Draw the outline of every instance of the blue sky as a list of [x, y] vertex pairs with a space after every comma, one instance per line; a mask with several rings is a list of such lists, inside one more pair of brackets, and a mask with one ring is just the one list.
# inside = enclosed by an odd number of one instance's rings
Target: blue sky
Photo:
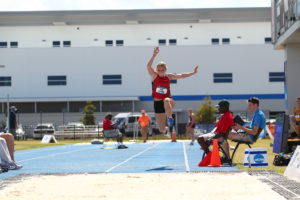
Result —
[[48, 10], [97, 10], [120, 9], [148, 9], [171, 8], [208, 8], [241, 7], [267, 7], [271, 5], [271, 0], [0, 0], [0, 11], [25, 11]]

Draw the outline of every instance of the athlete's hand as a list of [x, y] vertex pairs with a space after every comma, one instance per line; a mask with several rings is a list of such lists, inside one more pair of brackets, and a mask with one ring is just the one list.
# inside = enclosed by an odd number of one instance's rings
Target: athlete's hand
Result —
[[155, 47], [153, 52], [153, 56], [156, 56], [159, 52], [159, 47]]
[[196, 74], [198, 71], [198, 67], [200, 66], [196, 65], [198, 66], [195, 66], [194, 70], [194, 74]]

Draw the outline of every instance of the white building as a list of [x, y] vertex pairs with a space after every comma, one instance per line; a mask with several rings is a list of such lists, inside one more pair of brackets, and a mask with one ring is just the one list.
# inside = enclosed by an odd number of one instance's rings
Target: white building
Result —
[[53, 121], [58, 125], [63, 122], [55, 116], [62, 114], [71, 118], [64, 121], [77, 120], [87, 100], [92, 100], [96, 106], [99, 118], [106, 112], [137, 111], [141, 109], [153, 111], [153, 104], [151, 100], [151, 80], [145, 68], [155, 46], [160, 45], [161, 50], [156, 62], [162, 60], [167, 63], [170, 72], [178, 73], [192, 71], [195, 65], [199, 65], [199, 74], [172, 84], [172, 94], [176, 102], [176, 108], [179, 122], [185, 123], [185, 109], [191, 107], [196, 110], [204, 97], [210, 96], [215, 103], [221, 99], [230, 100], [232, 111], [246, 111], [246, 105], [245, 100], [252, 96], [258, 96], [262, 101], [261, 107], [268, 112], [274, 113], [284, 110], [284, 51], [274, 51], [271, 41], [271, 8], [226, 8], [222, 9], [168, 9], [146, 10], [75, 11], [19, 12], [0, 12], [0, 112], [5, 113], [8, 94], [10, 103], [18, 107], [21, 112], [21, 121], [26, 124], [35, 123], [33, 119], [42, 113], [49, 113], [43, 121]]

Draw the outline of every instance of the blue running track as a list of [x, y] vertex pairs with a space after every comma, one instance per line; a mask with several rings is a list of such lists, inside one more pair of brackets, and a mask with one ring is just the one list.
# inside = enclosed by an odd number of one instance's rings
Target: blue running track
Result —
[[8, 172], [0, 174], [0, 180], [24, 174], [57, 174], [80, 173], [163, 173], [209, 171], [239, 171], [234, 167], [198, 167], [197, 165], [201, 159], [203, 152], [197, 144], [190, 146], [188, 142], [178, 142], [174, 143], [167, 141], [156, 141], [158, 142], [139, 143], [126, 145], [130, 148], [118, 150], [115, 144], [96, 145], [86, 144], [77, 144], [44, 148], [29, 150], [17, 151], [15, 155], [17, 162], [24, 166], [19, 170], [12, 170]]

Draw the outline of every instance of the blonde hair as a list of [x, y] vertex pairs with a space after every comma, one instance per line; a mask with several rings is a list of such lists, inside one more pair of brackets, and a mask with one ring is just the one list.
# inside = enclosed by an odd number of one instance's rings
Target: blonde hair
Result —
[[160, 66], [165, 68], [165, 70], [167, 70], [167, 66], [165, 62], [161, 61], [160, 62], [159, 61], [156, 67], [156, 68], [160, 67]]

